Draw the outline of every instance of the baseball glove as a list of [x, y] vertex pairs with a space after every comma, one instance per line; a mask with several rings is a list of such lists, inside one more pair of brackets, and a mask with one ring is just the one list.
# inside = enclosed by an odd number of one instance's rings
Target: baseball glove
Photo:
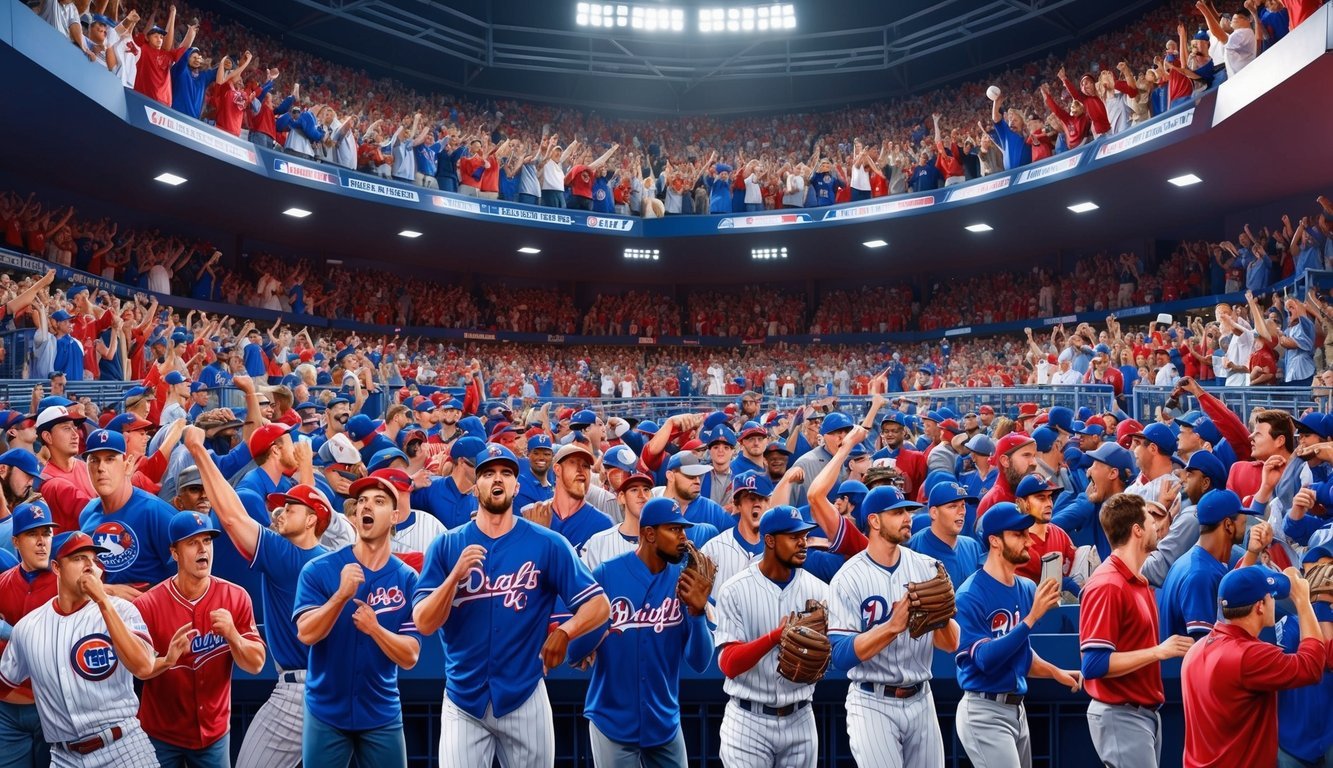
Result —
[[1333, 563], [1311, 564], [1306, 570], [1304, 575], [1309, 584], [1310, 601], [1333, 602]]
[[827, 616], [824, 604], [816, 600], [808, 600], [804, 611], [790, 615], [779, 639], [778, 672], [785, 678], [799, 684], [812, 684], [822, 679], [830, 662], [832, 649], [827, 634]]
[[702, 552], [691, 542], [686, 540], [687, 557], [685, 565], [685, 569], [693, 572], [708, 585], [710, 594], [716, 577], [717, 567], [714, 561]]
[[937, 575], [929, 580], [909, 583], [906, 588], [910, 599], [908, 625], [910, 636], [915, 639], [927, 633], [944, 627], [956, 613], [954, 591], [948, 575], [943, 565], [937, 562]]

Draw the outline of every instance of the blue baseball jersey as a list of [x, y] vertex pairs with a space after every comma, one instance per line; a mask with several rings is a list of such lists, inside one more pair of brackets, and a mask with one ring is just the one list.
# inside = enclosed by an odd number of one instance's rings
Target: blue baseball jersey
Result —
[[589, 539], [595, 534], [614, 527], [615, 523], [605, 514], [585, 501], [574, 513], [564, 518], [552, 513], [550, 523], [550, 529], [566, 538], [572, 545], [576, 554], [580, 555]]
[[112, 584], [156, 584], [176, 573], [176, 566], [171, 557], [169, 527], [175, 508], [153, 495], [139, 488], [133, 488], [130, 497], [121, 508], [109, 514], [105, 512], [100, 497], [91, 500], [80, 515], [79, 528], [89, 534], [95, 544], [109, 550], [98, 555], [106, 572], [105, 581]]
[[[1277, 691], [1278, 709], [1278, 744], [1283, 751], [1310, 764], [1317, 764], [1333, 746], [1333, 728], [1328, 728], [1328, 713], [1333, 710], [1333, 675], [1326, 671], [1321, 680], [1313, 685]], [[1275, 628], [1276, 643], [1285, 653], [1294, 654], [1300, 645], [1299, 619], [1291, 614], [1278, 621]], [[1315, 617], [1321, 622], [1333, 622], [1333, 606], [1323, 602], [1314, 602]]]
[[[494, 717], [503, 717], [523, 704], [543, 678], [540, 650], [548, 635], [548, 624], [558, 598], [573, 612], [604, 591], [574, 552], [572, 545], [561, 535], [517, 517], [511, 530], [497, 539], [484, 535], [474, 521], [437, 537], [426, 553], [421, 577], [412, 599], [415, 605], [441, 586], [466, 547], [475, 543], [486, 549], [486, 559], [458, 584], [448, 619], [442, 629], [445, 647], [446, 696], [472, 717], [483, 718], [489, 705]], [[499, 674], [491, 676], [493, 666]]]
[[519, 459], [520, 469], [518, 475], [519, 487], [513, 503], [514, 509], [520, 509], [533, 503], [547, 500], [553, 497], [553, 486], [550, 475], [550, 470], [547, 471], [547, 482], [544, 486], [532, 471], [528, 459]]
[[807, 550], [807, 558], [802, 568], [822, 581], [829, 583], [846, 561], [844, 556], [824, 550], [811, 548]]
[[1173, 635], [1187, 635], [1194, 638], [1202, 637], [1211, 632], [1218, 617], [1218, 590], [1222, 579], [1229, 569], [1227, 564], [1219, 561], [1199, 545], [1195, 545], [1171, 565], [1157, 596], [1160, 635], [1163, 640]]
[[[664, 745], [674, 739], [680, 723], [678, 692], [682, 660], [701, 673], [706, 670], [713, 655], [713, 639], [705, 615], [693, 616], [675, 594], [682, 566], [669, 564], [660, 573], [652, 574], [635, 552], [627, 553], [601, 564], [593, 573], [611, 602], [609, 630], [597, 648], [583, 714], [612, 741], [648, 748]], [[586, 657], [571, 644], [571, 660], [576, 652]]]
[[442, 522], [447, 529], [456, 528], [470, 521], [474, 512], [479, 508], [476, 495], [462, 493], [452, 477], [435, 478], [427, 488], [414, 490], [411, 494], [411, 507], [429, 512]]
[[1005, 585], [983, 570], [979, 570], [965, 581], [956, 593], [956, 619], [960, 628], [960, 644], [955, 658], [957, 680], [963, 691], [1025, 694], [1027, 690], [1027, 677], [1033, 658], [1029, 636], [1030, 628], [1022, 620], [1032, 609], [1036, 587], [1033, 581], [1016, 575], [1012, 586]]
[[[256, 467], [244, 475], [235, 485], [238, 497], [249, 516], [265, 530], [272, 522], [267, 503], [268, 494], [289, 491], [296, 483], [288, 476], [280, 476], [276, 484], [262, 468]], [[213, 574], [239, 585], [252, 595], [263, 593], [261, 574], [239, 551], [227, 536], [221, 536], [215, 542]], [[263, 601], [255, 601], [256, 620], [263, 624], [267, 621], [267, 604]], [[291, 608], [290, 603], [283, 611], [283, 616], [290, 616]], [[294, 577], [291, 584], [294, 589], [295, 581]]]
[[719, 532], [729, 530], [737, 525], [737, 517], [727, 513], [720, 505], [701, 494], [684, 509], [683, 514], [691, 523], [707, 523], [716, 527]]
[[[402, 709], [397, 683], [399, 668], [376, 644], [372, 638], [355, 627], [352, 616], [358, 605], [353, 601], [348, 600], [326, 638], [309, 647], [306, 700], [309, 712], [329, 727], [352, 731], [367, 730], [384, 726], [401, 717]], [[375, 611], [379, 624], [390, 631], [422, 641], [412, 618], [412, 605], [408, 597], [416, 591], [417, 574], [394, 555], [389, 557], [388, 563], [376, 572], [362, 565], [366, 578], [353, 597], [366, 603]], [[352, 544], [310, 560], [302, 569], [298, 580], [292, 617], [294, 623], [302, 613], [324, 606], [338, 589], [343, 566], [356, 562]]]
[[309, 549], [301, 549], [280, 535], [267, 528], [260, 528], [257, 544], [250, 562], [252, 568], [262, 575], [262, 599], [265, 617], [264, 635], [274, 662], [282, 670], [306, 669], [308, 663], [309, 647], [299, 641], [293, 616], [300, 574], [308, 562], [330, 551], [319, 544]]
[[986, 554], [980, 542], [971, 537], [961, 535], [957, 538], [955, 547], [951, 547], [941, 539], [927, 526], [912, 536], [906, 543], [907, 548], [938, 560], [943, 563], [953, 585], [960, 585], [979, 569], [984, 562]]

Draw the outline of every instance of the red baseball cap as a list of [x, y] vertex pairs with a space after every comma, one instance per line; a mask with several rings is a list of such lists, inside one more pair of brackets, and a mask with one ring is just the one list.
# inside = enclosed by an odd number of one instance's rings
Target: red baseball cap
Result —
[[396, 502], [400, 500], [402, 493], [410, 491], [413, 483], [411, 478], [404, 470], [391, 468], [377, 470], [349, 485], [348, 498], [357, 498], [363, 491], [373, 488], [379, 488], [386, 491]]
[[292, 425], [273, 423], [261, 427], [252, 434], [248, 442], [248, 446], [252, 457], [256, 457], [266, 451], [284, 435], [292, 429]]
[[997, 459], [1002, 455], [1007, 455], [1022, 447], [1036, 442], [1026, 432], [1016, 431], [1006, 435], [997, 442], [994, 452], [992, 454], [992, 459]]
[[1038, 414], [1038, 405], [1035, 403], [1020, 403], [1019, 408], [1019, 418], [1034, 417]]
[[1116, 430], [1116, 441], [1122, 448], [1129, 449], [1132, 441], [1132, 435], [1143, 432], [1143, 425], [1137, 420], [1130, 418], [1118, 423]]
[[701, 441], [697, 439], [691, 439], [682, 446], [682, 450], [691, 451], [701, 449], [705, 447]]
[[270, 512], [289, 503], [296, 503], [310, 508], [315, 512], [317, 520], [315, 531], [316, 535], [322, 535], [329, 525], [333, 511], [332, 505], [324, 494], [318, 489], [309, 485], [299, 484], [294, 486], [284, 493], [272, 493], [267, 495], [266, 500]]
[[983, 405], [979, 407], [978, 412], [980, 414], [987, 414], [994, 415], [994, 410], [992, 406], [988, 405]]

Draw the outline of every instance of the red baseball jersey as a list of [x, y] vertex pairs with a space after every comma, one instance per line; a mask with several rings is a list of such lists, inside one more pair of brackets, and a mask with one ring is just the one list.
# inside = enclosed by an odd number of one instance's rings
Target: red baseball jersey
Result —
[[173, 667], [144, 684], [139, 715], [144, 730], [153, 738], [187, 749], [198, 749], [211, 745], [228, 732], [231, 712], [231, 685], [233, 661], [228, 642], [213, 630], [212, 611], [223, 608], [230, 612], [238, 632], [249, 640], [261, 640], [255, 623], [251, 599], [245, 590], [230, 582], [212, 576], [204, 594], [193, 603], [180, 593], [173, 578], [163, 581], [133, 601], [149, 630], [155, 651], [165, 656], [172, 637], [181, 626], [189, 624], [200, 633]]
[[1060, 552], [1062, 556], [1062, 575], [1069, 576], [1075, 555], [1075, 549], [1068, 534], [1054, 524], [1047, 524], [1044, 539], [1037, 537], [1030, 527], [1027, 532], [1028, 548], [1030, 557], [1028, 562], [1016, 566], [1015, 573], [1037, 582], [1041, 580], [1042, 557], [1049, 552]]
[[[0, 574], [0, 618], [11, 625], [17, 625], [18, 621], [30, 612], [56, 596], [57, 590], [57, 580], [50, 570], [27, 572], [19, 564]], [[14, 689], [32, 697], [31, 681], [26, 681]]]
[[[1152, 587], [1141, 576], [1133, 574], [1119, 557], [1113, 554], [1094, 571], [1082, 590], [1079, 633], [1081, 651], [1098, 650], [1125, 652], [1155, 647], [1158, 643], [1158, 613]], [[1085, 680], [1085, 689], [1092, 698], [1106, 704], [1131, 704], [1144, 707], [1155, 707], [1165, 702], [1160, 665], [1153, 663], [1120, 677]]]

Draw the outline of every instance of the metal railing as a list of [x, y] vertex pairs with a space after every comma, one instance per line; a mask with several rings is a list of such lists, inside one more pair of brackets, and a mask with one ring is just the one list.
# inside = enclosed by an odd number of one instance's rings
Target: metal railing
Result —
[[[1257, 409], [1273, 408], [1288, 411], [1298, 417], [1308, 408], [1325, 412], [1329, 410], [1329, 397], [1325, 388], [1293, 387], [1242, 387], [1204, 386], [1206, 391], [1222, 400], [1229, 408], [1243, 419], [1247, 419]], [[1155, 419], [1158, 407], [1166, 407], [1174, 387], [1151, 385], [1135, 385], [1132, 395], [1132, 415], [1141, 421]], [[1178, 410], [1183, 411], [1198, 408], [1197, 399], [1186, 395], [1181, 397]]]

